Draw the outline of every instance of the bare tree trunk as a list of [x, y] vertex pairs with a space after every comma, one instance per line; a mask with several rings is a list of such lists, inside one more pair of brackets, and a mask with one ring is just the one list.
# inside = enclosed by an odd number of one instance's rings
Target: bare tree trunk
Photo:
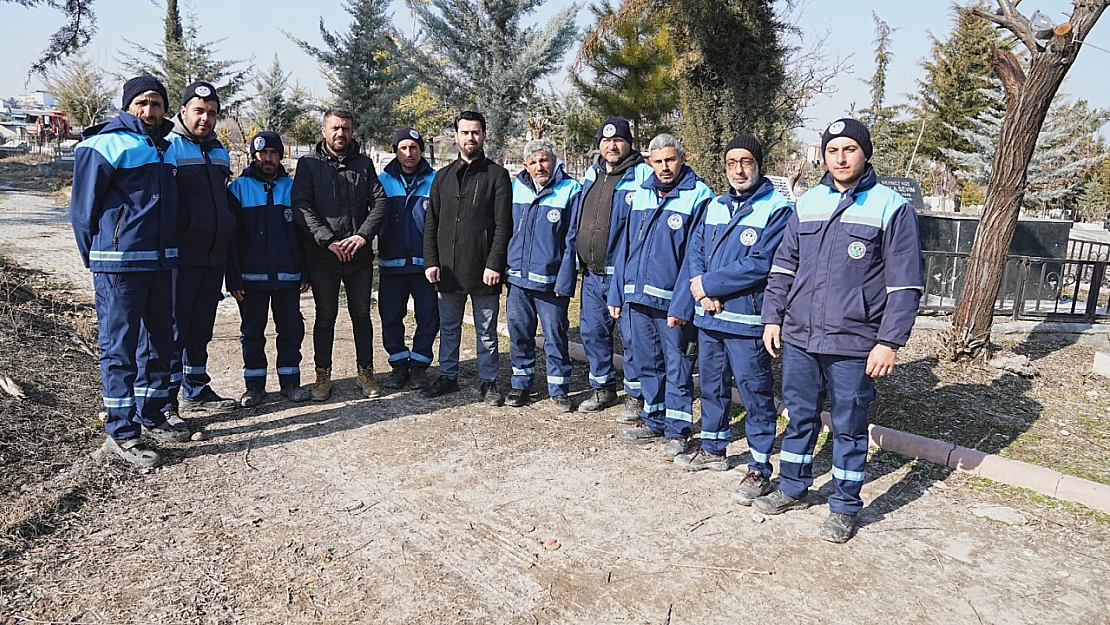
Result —
[[1103, 12], [1110, 0], [1077, 0], [1071, 22], [1057, 27], [1056, 35], [1039, 50], [1026, 18], [1016, 11], [1011, 0], [999, 0], [1001, 12], [995, 13], [978, 7], [969, 9], [974, 13], [1008, 28], [1029, 48], [1031, 56], [1028, 75], [1024, 73], [1013, 52], [992, 49], [991, 65], [1002, 81], [1006, 94], [1007, 106], [992, 167], [980, 223], [971, 251], [965, 279], [946, 345], [947, 356], [953, 360], [982, 357], [989, 342], [995, 302], [1000, 288], [1007, 255], [1017, 222], [1027, 183], [1027, 171], [1038, 136], [1051, 103], [1077, 55], [1082, 40]]

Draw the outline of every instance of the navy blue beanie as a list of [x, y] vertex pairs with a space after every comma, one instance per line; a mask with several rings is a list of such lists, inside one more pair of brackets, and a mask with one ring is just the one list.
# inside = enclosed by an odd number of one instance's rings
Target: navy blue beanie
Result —
[[169, 106], [166, 88], [158, 79], [150, 75], [142, 75], [130, 79], [124, 84], [123, 89], [122, 108], [125, 112], [134, 99], [140, 95], [149, 92], [155, 92], [162, 96], [164, 107]]
[[852, 118], [842, 118], [830, 124], [823, 134], [821, 143], [822, 161], [824, 160], [824, 155], [827, 144], [833, 139], [840, 137], [852, 138], [860, 147], [869, 161], [872, 157], [873, 149], [869, 129], [862, 123]]
[[423, 153], [425, 149], [425, 143], [421, 133], [410, 127], [405, 127], [395, 131], [391, 143], [392, 149], [395, 153], [401, 141], [408, 140], [415, 140]]
[[278, 151], [280, 155], [284, 158], [284, 145], [279, 135], [272, 131], [261, 131], [252, 138], [250, 145], [250, 157], [253, 159], [256, 153], [266, 148], [270, 148]]
[[613, 116], [604, 120], [599, 127], [597, 138], [598, 143], [605, 138], [613, 138], [615, 137], [623, 139], [631, 145], [633, 141], [628, 120], [618, 116]]
[[220, 101], [215, 87], [210, 83], [203, 81], [197, 81], [186, 87], [182, 100], [182, 106], [187, 105], [190, 100], [194, 98], [199, 98], [205, 101], [214, 101], [217, 105], [217, 111], [220, 107]]

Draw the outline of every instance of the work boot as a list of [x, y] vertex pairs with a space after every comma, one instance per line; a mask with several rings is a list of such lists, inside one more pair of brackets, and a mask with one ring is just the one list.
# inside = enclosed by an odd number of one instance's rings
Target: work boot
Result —
[[627, 394], [624, 403], [624, 408], [616, 417], [616, 421], [622, 423], [635, 424], [641, 417], [641, 413], [644, 402], [642, 398], [635, 398]]
[[295, 384], [290, 384], [281, 389], [280, 393], [289, 400], [296, 403], [307, 401], [311, 396], [309, 391]]
[[110, 436], [108, 436], [103, 446], [130, 464], [139, 468], [150, 468], [158, 466], [161, 462], [161, 456], [147, 445], [141, 438], [135, 438], [122, 441], [117, 441]]
[[236, 400], [231, 398], [221, 397], [209, 386], [205, 386], [194, 399], [182, 398], [180, 402], [183, 408], [196, 411], [205, 411], [230, 410], [238, 408], [239, 406]]
[[830, 512], [829, 516], [824, 523], [820, 534], [820, 538], [827, 541], [839, 544], [845, 543], [854, 535], [856, 528], [856, 521], [854, 515], [848, 515], [834, 512]]
[[374, 371], [372, 365], [362, 367], [358, 367], [358, 383], [364, 395], [368, 398], [376, 398], [381, 397], [381, 390], [374, 377]]
[[645, 421], [639, 420], [636, 427], [626, 428], [621, 429], [618, 433], [618, 439], [626, 443], [640, 445], [659, 441], [664, 439], [663, 433], [657, 433], [647, 427]]
[[523, 389], [512, 388], [509, 392], [504, 403], [510, 407], [521, 407], [526, 406], [530, 398], [530, 391]]
[[557, 406], [561, 413], [569, 413], [574, 411], [574, 405], [568, 394], [562, 394], [551, 397], [551, 401]]
[[414, 389], [422, 389], [426, 387], [428, 383], [426, 369], [419, 368], [410, 370], [409, 388]]
[[749, 468], [745, 476], [733, 494], [733, 499], [739, 504], [745, 506], [751, 506], [754, 500], [760, 497], [770, 494], [774, 487], [771, 483], [768, 477], [763, 476], [761, 472]]
[[582, 402], [578, 408], [579, 411], [585, 413], [596, 413], [618, 404], [618, 398], [615, 391], [608, 388], [603, 389], [594, 389], [590, 397]]
[[496, 381], [480, 382], [480, 394], [485, 402], [492, 406], [500, 406], [503, 404], [504, 398], [502, 394], [498, 390]]
[[390, 375], [382, 385], [388, 388], [395, 389], [403, 388], [410, 382], [410, 371], [408, 367], [394, 367]]
[[679, 455], [674, 458], [674, 465], [685, 470], [692, 471], [704, 470], [725, 471], [728, 469], [728, 461], [724, 454], [718, 455], [709, 453], [699, 446], [691, 453], [687, 453]]
[[687, 440], [680, 438], [670, 438], [664, 445], [662, 451], [662, 457], [665, 462], [672, 462], [678, 456], [685, 453], [687, 449]]
[[245, 408], [254, 408], [261, 404], [265, 395], [264, 389], [248, 388], [244, 394], [240, 397], [240, 405]]
[[191, 436], [191, 432], [189, 428], [183, 420], [177, 419], [175, 423], [170, 423], [168, 420], [152, 427], [142, 426], [142, 434], [161, 442], [176, 443], [186, 442], [190, 440]]
[[754, 499], [754, 505], [761, 513], [769, 515], [777, 515], [788, 511], [805, 509], [809, 507], [809, 503], [806, 496], [796, 499], [776, 489], [765, 495]]
[[460, 388], [455, 378], [451, 378], [441, 375], [430, 385], [421, 390], [421, 396], [428, 398], [435, 398], [450, 393], [459, 391]]
[[311, 387], [310, 393], [312, 401], [324, 401], [329, 398], [331, 390], [331, 367], [327, 368], [316, 368], [316, 381]]

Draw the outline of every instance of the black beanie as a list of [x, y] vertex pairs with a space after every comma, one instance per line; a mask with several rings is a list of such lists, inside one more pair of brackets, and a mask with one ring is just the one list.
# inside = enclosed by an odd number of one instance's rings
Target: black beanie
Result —
[[158, 93], [163, 99], [164, 106], [168, 107], [168, 99], [166, 89], [162, 83], [155, 77], [148, 75], [143, 75], [132, 78], [125, 83], [123, 89], [122, 109], [126, 111], [134, 99], [140, 95], [152, 91]]
[[278, 151], [282, 158], [284, 158], [284, 145], [279, 135], [272, 131], [261, 131], [252, 138], [250, 145], [250, 157], [253, 159], [256, 153], [266, 148], [271, 148]]
[[633, 141], [628, 120], [618, 116], [613, 116], [604, 120], [599, 127], [597, 138], [598, 144], [604, 138], [611, 138], [615, 137], [623, 139], [631, 145]]
[[215, 87], [209, 83], [204, 81], [197, 81], [186, 87], [182, 100], [182, 106], [185, 106], [192, 98], [199, 98], [205, 101], [214, 101], [217, 105], [217, 111], [220, 107], [220, 101]]
[[847, 118], [842, 118], [829, 125], [822, 135], [821, 148], [823, 162], [824, 154], [828, 143], [834, 138], [845, 137], [852, 139], [860, 146], [868, 160], [872, 158], [873, 148], [869, 130], [865, 125], [855, 119]]
[[763, 151], [761, 143], [754, 136], [746, 134], [739, 134], [730, 140], [726, 147], [725, 152], [726, 158], [729, 151], [736, 149], [744, 149], [750, 152], [755, 159], [761, 171], [763, 168]]
[[417, 131], [409, 126], [395, 131], [392, 138], [391, 145], [393, 152], [397, 151], [400, 142], [406, 140], [412, 140], [416, 142], [420, 148], [422, 153], [425, 149], [425, 142], [423, 136]]

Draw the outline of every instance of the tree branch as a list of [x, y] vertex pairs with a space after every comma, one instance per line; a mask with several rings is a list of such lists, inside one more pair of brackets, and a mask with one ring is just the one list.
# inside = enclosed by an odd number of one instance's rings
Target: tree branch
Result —
[[1026, 80], [1026, 76], [1016, 56], [1009, 50], [1000, 49], [992, 42], [990, 50], [990, 64], [995, 73], [1000, 79], [1004, 88], [1008, 107], [1015, 102]]
[[1024, 44], [1031, 54], [1037, 51], [1036, 41], [1027, 18], [1015, 9], [1016, 3], [1009, 0], [998, 0], [1000, 11], [991, 11], [979, 6], [966, 8], [972, 14], [1001, 26], [1012, 32]]

